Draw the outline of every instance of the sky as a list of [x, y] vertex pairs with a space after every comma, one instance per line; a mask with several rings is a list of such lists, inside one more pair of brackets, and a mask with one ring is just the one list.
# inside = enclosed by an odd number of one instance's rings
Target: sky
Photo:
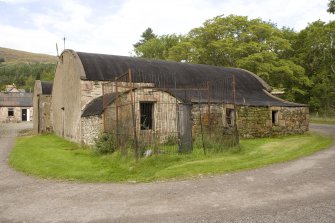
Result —
[[51, 0], [0, 0], [0, 47], [3, 47], [32, 52], [56, 55], [56, 42], [60, 53], [64, 48], [63, 38], [66, 37], [65, 48], [77, 51], [129, 56], [132, 54], [133, 44], [137, 42], [145, 29], [151, 27], [156, 35], [171, 34], [187, 34], [191, 29], [202, 26], [205, 21], [219, 15], [236, 15], [247, 16], [251, 19], [258, 18], [275, 23], [280, 28], [284, 26], [292, 28], [296, 31], [304, 29], [308, 24], [317, 20], [328, 22], [335, 19], [335, 15], [326, 13], [328, 0], [163, 0]]

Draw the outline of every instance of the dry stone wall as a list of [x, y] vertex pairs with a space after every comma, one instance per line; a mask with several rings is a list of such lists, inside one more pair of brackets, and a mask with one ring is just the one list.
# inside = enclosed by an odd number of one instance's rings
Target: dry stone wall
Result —
[[100, 116], [91, 116], [89, 117], [83, 117], [81, 118], [82, 138], [82, 143], [86, 145], [92, 145], [94, 144], [94, 140], [99, 136], [99, 134], [103, 132], [103, 124], [102, 117]]
[[[300, 134], [308, 131], [309, 127], [309, 111], [308, 107], [257, 107], [239, 106], [237, 111], [238, 115], [238, 123], [237, 123], [240, 135], [245, 138], [263, 137], [279, 135]], [[277, 113], [277, 120], [273, 120], [273, 111]]]
[[[274, 136], [279, 135], [300, 134], [309, 130], [309, 111], [308, 107], [269, 107], [237, 106], [237, 125], [240, 136], [244, 138], [250, 138]], [[210, 128], [214, 129], [217, 127], [228, 127], [227, 116], [227, 109], [234, 109], [233, 105], [217, 103], [217, 104], [198, 104], [193, 104], [192, 110], [193, 120], [193, 132], [196, 133], [200, 131], [200, 115], [202, 119], [203, 128]], [[273, 112], [276, 113], [276, 120], [273, 120]]]

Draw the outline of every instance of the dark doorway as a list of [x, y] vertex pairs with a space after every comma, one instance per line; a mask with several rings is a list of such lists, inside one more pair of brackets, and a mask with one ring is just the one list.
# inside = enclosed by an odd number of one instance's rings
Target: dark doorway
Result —
[[22, 109], [22, 121], [27, 121], [27, 109]]
[[274, 110], [272, 110], [272, 124], [274, 125], [278, 125], [278, 111]]

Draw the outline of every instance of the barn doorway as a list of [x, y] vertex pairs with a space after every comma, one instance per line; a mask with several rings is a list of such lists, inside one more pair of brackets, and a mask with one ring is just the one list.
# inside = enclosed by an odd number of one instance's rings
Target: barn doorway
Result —
[[27, 109], [22, 109], [22, 121], [27, 121]]

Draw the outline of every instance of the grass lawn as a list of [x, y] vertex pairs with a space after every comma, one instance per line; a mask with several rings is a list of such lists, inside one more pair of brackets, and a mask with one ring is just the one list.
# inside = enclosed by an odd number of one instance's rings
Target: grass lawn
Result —
[[322, 149], [329, 147], [333, 142], [332, 138], [312, 133], [303, 135], [292, 136], [273, 138], [242, 140], [239, 148], [235, 148], [222, 153], [204, 155], [201, 149], [195, 149], [191, 154], [185, 155], [171, 154], [173, 155], [159, 155], [141, 159], [136, 162], [132, 156], [121, 156], [119, 152], [109, 155], [98, 155], [88, 148], [82, 148], [76, 144], [53, 135], [41, 135], [18, 138], [9, 160], [10, 165], [17, 170], [33, 175], [48, 178], [70, 180], [76, 180], [86, 182], [125, 182], [129, 181], [144, 182], [176, 178], [181, 178], [196, 177], [202, 174], [212, 174], [257, 168], [274, 163], [283, 162], [311, 154]]
[[324, 124], [335, 124], [335, 118], [332, 118], [328, 117], [330, 118], [316, 117], [311, 117], [310, 120], [311, 123]]

